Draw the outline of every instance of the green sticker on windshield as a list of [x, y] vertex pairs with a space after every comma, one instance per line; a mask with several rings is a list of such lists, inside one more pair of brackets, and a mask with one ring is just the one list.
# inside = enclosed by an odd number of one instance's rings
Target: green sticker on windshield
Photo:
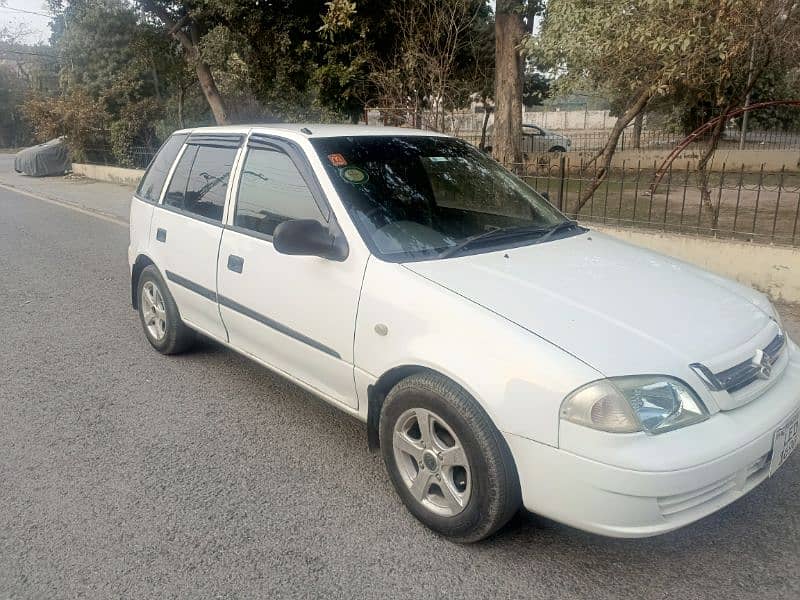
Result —
[[339, 172], [340, 176], [346, 181], [352, 184], [360, 185], [366, 183], [369, 179], [367, 172], [360, 168], [353, 166], [340, 168]]

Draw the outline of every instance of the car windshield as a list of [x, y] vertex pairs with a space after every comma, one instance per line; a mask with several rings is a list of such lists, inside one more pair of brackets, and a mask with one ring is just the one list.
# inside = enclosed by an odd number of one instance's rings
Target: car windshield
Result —
[[473, 253], [551, 240], [575, 233], [578, 229], [539, 194], [496, 162], [463, 141], [450, 138], [421, 136], [355, 136], [310, 139], [359, 230], [372, 251], [383, 259], [399, 262], [452, 256], [458, 253]]

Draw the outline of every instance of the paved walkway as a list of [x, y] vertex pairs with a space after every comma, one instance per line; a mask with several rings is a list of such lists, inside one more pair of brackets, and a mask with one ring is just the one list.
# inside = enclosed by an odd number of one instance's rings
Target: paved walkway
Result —
[[14, 154], [0, 154], [0, 184], [55, 201], [74, 205], [86, 210], [102, 214], [120, 220], [128, 221], [130, 200], [135, 187], [69, 176], [45, 177], [30, 177], [16, 173], [13, 168]]

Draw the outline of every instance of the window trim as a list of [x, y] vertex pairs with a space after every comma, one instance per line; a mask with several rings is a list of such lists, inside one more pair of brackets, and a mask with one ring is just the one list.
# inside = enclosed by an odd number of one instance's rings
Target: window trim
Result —
[[[156, 205], [160, 204], [167, 184], [171, 179], [174, 168], [184, 151], [189, 134], [181, 133], [172, 133], [161, 145], [151, 160], [144, 172], [132, 196], [141, 201], [152, 205]], [[143, 197], [139, 192], [142, 183], [149, 173], [153, 165], [164, 147], [174, 137], [184, 137], [183, 141], [180, 146], [176, 155], [166, 172], [166, 176], [159, 192], [156, 200], [151, 200]]]
[[236, 211], [238, 204], [241, 182], [241, 177], [249, 152], [254, 149], [269, 150], [283, 153], [287, 156], [297, 170], [309, 190], [324, 223], [331, 229], [335, 229], [339, 234], [343, 235], [334, 215], [332, 208], [303, 149], [291, 140], [261, 133], [255, 133], [250, 136], [244, 145], [237, 171], [230, 204], [228, 217], [224, 229], [272, 243], [274, 236], [235, 225]]
[[[187, 142], [184, 146], [181, 153], [174, 163], [173, 168], [170, 174], [169, 183], [164, 188], [160, 202], [164, 208], [171, 209], [175, 212], [189, 212], [165, 203], [166, 196], [171, 186], [178, 167], [186, 153], [190, 151], [191, 146]], [[188, 178], [191, 173], [197, 153], [198, 146], [193, 145], [195, 149], [194, 151], [194, 155], [188, 169], [187, 178], [183, 194], [185, 203], [185, 196], [188, 185]]]
[[222, 228], [224, 227], [223, 222], [182, 209], [168, 205], [163, 204], [158, 206], [158, 208], [183, 216], [189, 217], [202, 222]]
[[[232, 186], [233, 178], [238, 176], [239, 164], [242, 154], [242, 143], [245, 135], [212, 135], [206, 134], [202, 136], [195, 136], [193, 142], [191, 134], [187, 139], [175, 159], [168, 173], [167, 180], [162, 188], [158, 203], [154, 203], [158, 207], [173, 213], [195, 219], [202, 222], [220, 227], [224, 229], [227, 221], [228, 211], [232, 201]], [[227, 188], [223, 208], [223, 214], [220, 221], [183, 209], [164, 204], [165, 197], [179, 164], [185, 153], [190, 146], [200, 147], [237, 148], [231, 168], [231, 175]], [[237, 141], [237, 145], [232, 144], [234, 136]], [[189, 171], [190, 175], [194, 164], [194, 159]]]
[[224, 148], [237, 148], [241, 146], [245, 136], [244, 134], [211, 134], [200, 131], [196, 131], [188, 136], [186, 143], [201, 146], [208, 146]]

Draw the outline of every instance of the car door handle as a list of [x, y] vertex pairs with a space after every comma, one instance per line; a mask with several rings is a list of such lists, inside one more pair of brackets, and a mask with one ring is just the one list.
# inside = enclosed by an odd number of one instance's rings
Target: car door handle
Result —
[[166, 230], [162, 228], [158, 228], [156, 234], [156, 240], [160, 242], [166, 242], [167, 231]]
[[238, 273], [242, 273], [243, 269], [244, 262], [244, 258], [234, 255], [229, 255], [227, 265], [228, 269], [234, 272]]

